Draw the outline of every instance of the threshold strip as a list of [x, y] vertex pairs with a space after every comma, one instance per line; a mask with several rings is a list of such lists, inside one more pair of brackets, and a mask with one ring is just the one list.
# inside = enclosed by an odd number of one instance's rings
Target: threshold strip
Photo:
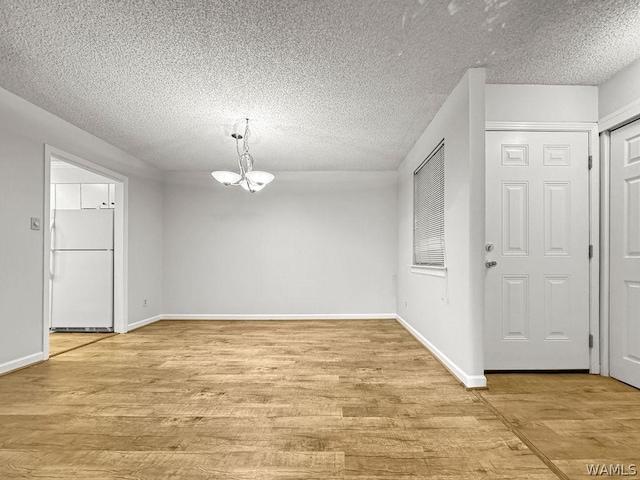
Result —
[[118, 335], [117, 331], [112, 333], [110, 334], [105, 334], [105, 336], [76, 346], [71, 347], [65, 350], [49, 355], [49, 359], [57, 356], [61, 354], [69, 352], [86, 346], [103, 340]]
[[480, 391], [474, 390], [470, 390], [473, 394], [491, 410], [503, 423], [511, 432], [515, 435], [555, 474], [562, 480], [572, 480], [556, 465], [539, 449], [498, 410], [482, 395]]

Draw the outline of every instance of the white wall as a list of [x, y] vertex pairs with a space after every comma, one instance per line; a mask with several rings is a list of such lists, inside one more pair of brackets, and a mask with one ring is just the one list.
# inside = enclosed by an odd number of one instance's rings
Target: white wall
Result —
[[174, 173], [166, 176], [164, 204], [164, 278], [165, 314], [234, 315], [296, 315], [393, 314], [395, 310], [395, 289], [397, 230], [396, 172], [280, 172], [273, 183], [262, 191], [253, 195], [243, 190], [220, 185], [206, 173]]
[[598, 87], [599, 93], [599, 114], [601, 119], [608, 117], [617, 112], [628, 108], [633, 104], [640, 104], [640, 59], [639, 59], [603, 83]]
[[[140, 177], [129, 177], [129, 214], [128, 218], [129, 234], [129, 247], [128, 264], [129, 272], [128, 285], [129, 317], [128, 321], [129, 325], [164, 313], [163, 306], [163, 186], [154, 180]], [[147, 306], [143, 306], [146, 298]]]
[[[472, 69], [467, 72], [400, 166], [398, 172], [399, 189], [398, 194], [399, 236], [398, 255], [398, 294], [397, 313], [432, 349], [467, 386], [485, 386], [483, 359], [484, 263], [484, 199], [485, 73], [483, 69]], [[445, 142], [445, 236], [447, 263], [447, 278], [442, 278], [412, 273], [408, 265], [412, 263], [413, 221], [413, 172], [443, 138]]]
[[[0, 206], [0, 356], [0, 372], [37, 360], [42, 351], [43, 283], [43, 231], [30, 231], [29, 216], [44, 218], [44, 145], [48, 144], [72, 154], [129, 176], [129, 257], [131, 272], [129, 280], [129, 323], [162, 313], [161, 303], [162, 293], [162, 194], [161, 173], [145, 163], [5, 90], [0, 89], [0, 186], [3, 196]], [[147, 293], [151, 299], [150, 305], [143, 311], [138, 307]]]
[[486, 85], [486, 121], [491, 122], [598, 122], [598, 88], [593, 86], [560, 86], [538, 85]]
[[[0, 189], [2, 196], [0, 204], [0, 373], [38, 360], [37, 353], [42, 352], [43, 244], [43, 232], [30, 230], [29, 217], [43, 217], [43, 190], [44, 178], [42, 158], [43, 147], [15, 133], [6, 130], [0, 125]], [[0, 123], [6, 122], [4, 114], [0, 108]]]

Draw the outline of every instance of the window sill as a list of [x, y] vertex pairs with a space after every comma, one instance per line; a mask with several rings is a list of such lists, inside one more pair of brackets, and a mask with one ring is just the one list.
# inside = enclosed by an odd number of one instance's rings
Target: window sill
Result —
[[447, 273], [447, 267], [430, 266], [422, 265], [407, 265], [411, 270], [412, 273], [417, 274], [426, 275], [444, 278]]

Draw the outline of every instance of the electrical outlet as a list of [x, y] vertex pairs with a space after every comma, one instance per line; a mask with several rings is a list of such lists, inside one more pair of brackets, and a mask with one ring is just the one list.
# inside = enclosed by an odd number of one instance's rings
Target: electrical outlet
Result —
[[404, 303], [405, 305], [403, 306], [408, 307], [408, 302], [406, 299]]
[[147, 307], [147, 299], [144, 299], [143, 302], [143, 307]]

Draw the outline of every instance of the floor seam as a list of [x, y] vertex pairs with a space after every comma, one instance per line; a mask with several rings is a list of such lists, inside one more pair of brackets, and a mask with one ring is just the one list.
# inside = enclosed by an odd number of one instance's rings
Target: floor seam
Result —
[[490, 411], [500, 419], [506, 427], [524, 443], [552, 472], [562, 480], [571, 480], [569, 476], [568, 476], [550, 459], [522, 432], [511, 422], [495, 407], [484, 397], [480, 391], [472, 390], [471, 392], [483, 403], [488, 407]]
[[111, 335], [105, 336], [101, 338], [96, 339], [83, 344], [68, 348], [68, 349], [49, 355], [49, 359], [57, 356], [89, 345], [115, 336], [119, 334], [115, 332], [114, 331]]

